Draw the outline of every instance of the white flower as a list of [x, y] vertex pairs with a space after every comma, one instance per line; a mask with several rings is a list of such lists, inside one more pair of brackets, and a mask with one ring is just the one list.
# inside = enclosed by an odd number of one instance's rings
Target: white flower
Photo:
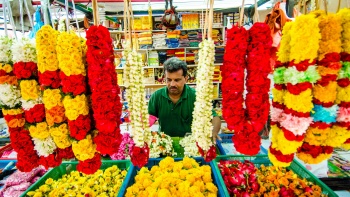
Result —
[[187, 136], [180, 140], [179, 144], [183, 147], [184, 147], [184, 156], [191, 157], [201, 156], [196, 145], [196, 140], [193, 134], [192, 134], [188, 136]]
[[196, 99], [193, 114], [193, 120], [191, 128], [194, 137], [197, 141], [199, 146], [205, 151], [209, 150], [212, 145], [212, 126], [211, 121], [213, 117], [211, 112], [212, 110], [213, 88], [212, 80], [214, 72], [214, 51], [215, 46], [213, 41], [204, 40], [200, 45], [198, 67], [197, 76]]
[[37, 62], [36, 49], [36, 43], [34, 39], [31, 39], [24, 37], [21, 39], [15, 40], [11, 48], [13, 56], [13, 61], [16, 62]]
[[7, 63], [13, 62], [12, 61], [12, 50], [11, 52], [12, 39], [6, 36], [0, 36], [0, 62]]
[[21, 97], [20, 90], [15, 86], [7, 84], [0, 84], [0, 104], [1, 106], [5, 106], [9, 108], [14, 108], [15, 106], [20, 104], [20, 99]]
[[51, 137], [52, 136], [50, 136], [43, 140], [42, 140], [38, 138], [32, 138], [33, 141], [35, 146], [34, 147], [34, 148], [37, 152], [39, 156], [43, 156], [46, 157], [53, 153], [56, 149], [57, 148], [55, 144], [55, 143]]
[[173, 142], [170, 136], [167, 135], [162, 132], [159, 133], [157, 132], [152, 133], [155, 134], [146, 142], [149, 144], [150, 148], [150, 158], [157, 158], [163, 156], [176, 156], [177, 154], [178, 153], [174, 152], [173, 146]]
[[21, 98], [22, 108], [25, 110], [29, 110], [34, 107], [34, 106], [38, 104], [42, 104], [43, 103], [42, 101], [42, 97], [40, 96], [35, 100], [25, 100]]

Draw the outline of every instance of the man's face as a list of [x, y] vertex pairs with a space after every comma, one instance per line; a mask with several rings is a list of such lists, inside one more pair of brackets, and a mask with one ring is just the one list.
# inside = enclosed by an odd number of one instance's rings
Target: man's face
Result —
[[181, 95], [185, 84], [186, 84], [187, 80], [187, 75], [185, 78], [183, 75], [183, 70], [181, 69], [179, 70], [171, 73], [167, 71], [165, 72], [165, 76], [168, 90], [169, 94], [174, 95]]

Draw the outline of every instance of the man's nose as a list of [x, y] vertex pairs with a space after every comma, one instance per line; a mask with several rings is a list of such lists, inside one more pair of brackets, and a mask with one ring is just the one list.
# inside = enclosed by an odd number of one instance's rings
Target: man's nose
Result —
[[171, 81], [170, 84], [171, 86], [175, 86], [176, 82], [175, 84], [175, 81]]

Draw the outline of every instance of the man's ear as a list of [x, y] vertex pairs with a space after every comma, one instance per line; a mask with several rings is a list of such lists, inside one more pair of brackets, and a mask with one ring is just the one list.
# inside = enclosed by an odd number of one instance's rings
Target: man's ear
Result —
[[186, 77], [185, 75], [185, 80], [187, 83], [189, 76], [188, 75]]

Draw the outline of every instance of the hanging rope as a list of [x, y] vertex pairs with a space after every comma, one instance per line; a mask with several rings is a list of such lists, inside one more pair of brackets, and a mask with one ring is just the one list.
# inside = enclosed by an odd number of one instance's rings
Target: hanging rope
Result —
[[77, 16], [76, 11], [74, 0], [72, 0], [73, 9], [76, 23], [77, 28], [79, 36], [81, 37], [81, 35], [79, 25]]
[[33, 31], [34, 24], [32, 18], [33, 17], [30, 12], [29, 9], [28, 4], [26, 0], [24, 0], [24, 3], [26, 10], [30, 23], [30, 24]]
[[4, 23], [5, 35], [8, 36], [7, 21], [7, 16], [6, 11], [7, 13], [6, 9], [7, 9], [6, 3], [3, 3], [3, 13]]
[[258, 7], [257, 0], [255, 0], [255, 4], [254, 9], [255, 7], [254, 17], [255, 21], [253, 22], [259, 22], [260, 20], [259, 14], [258, 11]]
[[66, 19], [66, 31], [69, 32], [69, 17], [68, 19], [69, 14], [68, 9], [69, 9], [68, 4], [68, 0], [65, 0], [65, 5]]
[[20, 14], [20, 21], [22, 33], [24, 36], [24, 28], [23, 13], [23, 0], [19, 0]]
[[213, 18], [213, 8], [214, 0], [210, 0], [210, 7], [208, 21], [209, 21], [208, 24], [208, 40], [211, 41], [212, 39], [212, 34]]
[[327, 0], [323, 0], [326, 14], [328, 14], [328, 5]]
[[242, 4], [240, 12], [240, 15], [238, 25], [240, 28], [242, 25], [244, 14], [244, 10], [245, 0], [242, 0]]
[[337, 12], [339, 12], [341, 5], [341, 0], [338, 0], [338, 3]]
[[92, 0], [93, 15], [94, 25], [97, 26], [99, 24], [98, 15], [97, 0]]
[[5, 0], [5, 3], [8, 5], [6, 5], [9, 16], [9, 20], [12, 27], [12, 29], [14, 33], [15, 38], [17, 39], [16, 28], [16, 27], [13, 20], [12, 11], [11, 6], [9, 0]]

